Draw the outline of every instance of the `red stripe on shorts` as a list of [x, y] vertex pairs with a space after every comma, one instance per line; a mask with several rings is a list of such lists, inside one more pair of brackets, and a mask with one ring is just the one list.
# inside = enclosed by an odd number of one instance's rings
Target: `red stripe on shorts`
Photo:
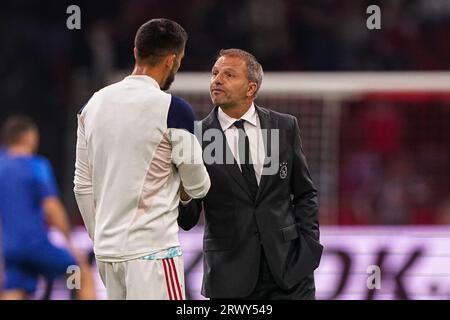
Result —
[[172, 259], [162, 259], [166, 261], [167, 265], [169, 271], [171, 288], [173, 293], [174, 299], [175, 300], [179, 300], [176, 293], [174, 280], [173, 271], [171, 267], [171, 265], [169, 261], [167, 261]]
[[171, 300], [173, 300], [172, 295], [169, 284], [168, 276], [168, 272], [167, 270], [168, 266], [166, 264], [166, 260], [164, 259], [162, 259], [164, 268], [165, 279], [168, 293], [170, 301]]
[[172, 267], [175, 275], [175, 279], [177, 286], [178, 291], [180, 299], [181, 300], [183, 300], [183, 297], [181, 292], [181, 288], [178, 277], [177, 271], [172, 257], [170, 260], [170, 262]]

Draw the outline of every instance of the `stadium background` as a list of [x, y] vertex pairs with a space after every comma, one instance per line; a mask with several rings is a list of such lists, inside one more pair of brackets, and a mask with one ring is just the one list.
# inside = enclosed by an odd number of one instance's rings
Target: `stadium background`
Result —
[[[450, 229], [450, 194], [449, 189], [450, 167], [450, 73], [450, 2], [446, 0], [370, 1], [333, 0], [299, 1], [292, 0], [166, 1], [19, 1], [2, 2], [0, 13], [0, 122], [13, 113], [26, 113], [38, 122], [41, 133], [40, 153], [48, 157], [53, 165], [65, 204], [75, 227], [81, 224], [72, 191], [76, 113], [93, 92], [130, 72], [133, 64], [132, 49], [135, 31], [143, 22], [156, 17], [167, 17], [179, 22], [189, 33], [186, 56], [172, 89], [191, 103], [201, 120], [211, 108], [208, 92], [207, 75], [220, 48], [238, 47], [252, 52], [261, 61], [266, 74], [257, 104], [297, 116], [300, 120], [303, 142], [313, 178], [320, 191], [320, 219], [325, 250], [321, 267], [316, 271], [318, 299], [448, 299], [450, 295]], [[201, 225], [194, 232], [182, 234], [189, 296], [197, 300], [201, 278]], [[381, 7], [381, 30], [368, 30], [366, 8], [373, 3]], [[68, 30], [66, 8], [73, 3], [81, 8], [81, 30]], [[378, 264], [382, 270], [382, 288], [374, 291], [367, 288], [368, 268]], [[81, 228], [75, 228], [80, 246], [89, 251], [91, 246]], [[50, 298], [66, 298], [64, 284], [55, 284]], [[36, 298], [44, 296], [44, 283]], [[103, 291], [99, 283], [100, 298]]]

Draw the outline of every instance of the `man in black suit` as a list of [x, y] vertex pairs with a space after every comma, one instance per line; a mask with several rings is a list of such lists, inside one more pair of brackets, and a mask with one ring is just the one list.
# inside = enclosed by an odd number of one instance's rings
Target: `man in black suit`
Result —
[[222, 49], [212, 71], [210, 94], [216, 107], [202, 122], [202, 138], [203, 156], [211, 181], [211, 188], [206, 197], [200, 200], [191, 200], [182, 191], [178, 222], [185, 231], [196, 225], [203, 206], [205, 215], [205, 231], [203, 244], [204, 256], [204, 273], [202, 295], [211, 298], [268, 299], [315, 299], [315, 288], [313, 271], [318, 267], [322, 252], [322, 247], [319, 242], [318, 204], [317, 193], [310, 176], [301, 144], [299, 126], [295, 117], [255, 106], [253, 102], [262, 81], [263, 69], [252, 54], [239, 49]]

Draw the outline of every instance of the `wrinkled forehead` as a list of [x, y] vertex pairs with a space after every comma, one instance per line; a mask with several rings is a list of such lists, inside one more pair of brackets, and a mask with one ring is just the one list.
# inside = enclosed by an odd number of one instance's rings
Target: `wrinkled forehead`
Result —
[[222, 56], [217, 59], [213, 67], [213, 71], [215, 69], [227, 69], [225, 68], [232, 69], [238, 71], [242, 71], [246, 72], [247, 68], [246, 63], [244, 59], [238, 56], [234, 56], [226, 55], [227, 56]]

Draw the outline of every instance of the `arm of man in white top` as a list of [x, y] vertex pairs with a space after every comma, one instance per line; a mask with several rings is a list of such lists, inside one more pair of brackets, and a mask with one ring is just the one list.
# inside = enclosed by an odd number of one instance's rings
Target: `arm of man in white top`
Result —
[[83, 114], [81, 112], [78, 116], [78, 128], [77, 133], [76, 156], [75, 168], [74, 185], [74, 193], [80, 212], [89, 235], [92, 240], [94, 240], [95, 222], [95, 207], [92, 184], [92, 175], [88, 159], [88, 152], [85, 134]]
[[194, 126], [195, 116], [190, 105], [185, 101], [175, 96], [172, 96], [171, 104], [169, 109], [168, 118], [169, 137], [172, 144], [172, 161], [177, 168], [183, 185], [180, 189], [180, 194], [183, 200], [186, 195], [193, 199], [203, 198], [209, 190], [210, 186], [210, 179], [202, 158], [202, 149], [197, 139], [194, 134]]

